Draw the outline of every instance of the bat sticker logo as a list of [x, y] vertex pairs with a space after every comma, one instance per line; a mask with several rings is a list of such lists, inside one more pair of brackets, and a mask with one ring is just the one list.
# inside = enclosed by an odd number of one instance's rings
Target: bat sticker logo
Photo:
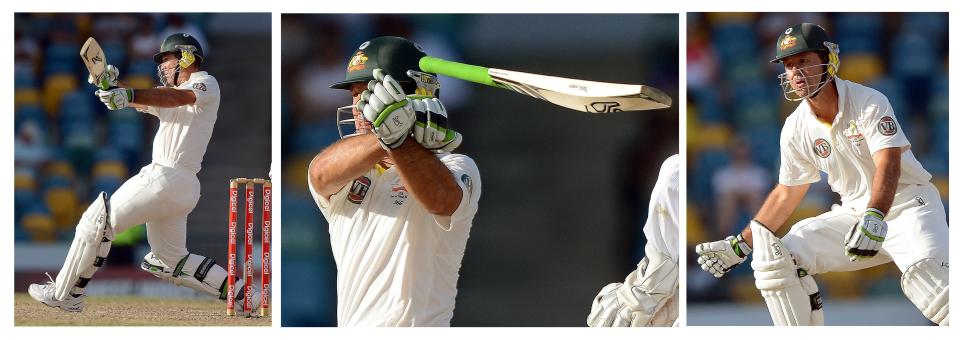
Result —
[[96, 54], [91, 60], [94, 64], [98, 64], [102, 63], [103, 59], [100, 54]]
[[590, 112], [598, 113], [602, 113], [623, 112], [620, 108], [621, 104], [618, 102], [612, 101], [610, 102], [593, 102], [585, 106], [585, 111]]
[[588, 92], [588, 88], [586, 86], [578, 84], [571, 84], [567, 86], [569, 87], [569, 88], [574, 90], [578, 90], [582, 92], [587, 93]]

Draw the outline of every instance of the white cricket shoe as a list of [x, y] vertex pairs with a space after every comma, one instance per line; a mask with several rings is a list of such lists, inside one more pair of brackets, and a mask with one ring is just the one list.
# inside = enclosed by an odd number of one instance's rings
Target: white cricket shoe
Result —
[[48, 306], [59, 308], [65, 311], [72, 312], [80, 312], [84, 309], [83, 296], [77, 297], [70, 297], [65, 300], [60, 301], [55, 298], [55, 282], [50, 276], [48, 272], [46, 274], [49, 280], [46, 284], [30, 284], [28, 291], [30, 296], [34, 299]]
[[[243, 284], [244, 280], [242, 278], [237, 281], [236, 290], [235, 310], [239, 316], [243, 313], [243, 301], [244, 297], [243, 290]], [[259, 287], [253, 284], [252, 289], [253, 290], [252, 295], [251, 305], [252, 307], [251, 311], [254, 315], [258, 315], [261, 302], [261, 296]]]

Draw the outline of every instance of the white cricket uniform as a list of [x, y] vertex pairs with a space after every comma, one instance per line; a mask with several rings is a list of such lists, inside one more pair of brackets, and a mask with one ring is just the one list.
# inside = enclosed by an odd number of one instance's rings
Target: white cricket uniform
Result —
[[[852, 271], [879, 265], [893, 260], [901, 271], [911, 264], [924, 258], [936, 258], [944, 265], [948, 264], [948, 233], [945, 211], [936, 188], [930, 182], [931, 176], [916, 159], [886, 97], [876, 90], [848, 81], [835, 78], [839, 97], [839, 111], [832, 125], [818, 121], [805, 99], [787, 119], [781, 133], [781, 163], [779, 181], [782, 185], [792, 186], [818, 182], [821, 171], [827, 173], [830, 187], [841, 196], [842, 205], [835, 205], [832, 211], [798, 222], [782, 240], [797, 260], [800, 267], [813, 274], [835, 271]], [[871, 155], [884, 148], [902, 148], [901, 173], [893, 204], [885, 219], [889, 227], [887, 236], [878, 255], [870, 259], [851, 262], [844, 252], [844, 237], [859, 220], [869, 201], [876, 168]]]
[[200, 170], [203, 157], [212, 134], [220, 103], [220, 90], [216, 79], [206, 72], [194, 72], [187, 81], [175, 88], [193, 91], [196, 97], [195, 103], [172, 108], [150, 107], [144, 111], [159, 118], [160, 126], [153, 143], [153, 162], [142, 168], [140, 172], [126, 181], [110, 198], [111, 221], [117, 235], [135, 225], [146, 223], [148, 241], [154, 254], [168, 267], [175, 268], [179, 260], [188, 254], [186, 246], [186, 228], [187, 216], [197, 204], [200, 194], [200, 185], [196, 175]]
[[647, 253], [650, 247], [660, 253], [666, 255], [673, 261], [678, 261], [679, 242], [678, 238], [679, 214], [679, 169], [680, 163], [678, 155], [672, 155], [663, 162], [659, 172], [658, 179], [652, 192], [648, 210], [648, 216], [643, 228], [643, 232], [647, 242]]
[[[680, 160], [679, 155], [671, 155], [661, 166], [657, 181], [651, 195], [648, 209], [648, 216], [643, 229], [647, 242], [645, 249], [645, 256], [649, 262], [650, 266], [655, 266], [659, 261], [672, 262], [672, 267], [677, 268], [679, 259], [678, 251], [679, 247], [679, 240], [678, 236], [680, 207], [679, 202], [679, 174]], [[679, 313], [679, 299], [677, 295], [679, 288], [678, 275], [677, 271], [673, 271], [671, 275], [659, 279], [674, 282], [670, 296], [654, 314], [651, 320], [651, 326], [676, 326]], [[645, 273], [651, 277], [658, 277], [658, 273]], [[634, 272], [624, 282], [630, 282], [631, 277], [638, 274]]]
[[453, 313], [460, 267], [473, 218], [477, 210], [481, 189], [480, 177], [476, 164], [467, 156], [456, 154], [437, 155], [449, 170], [463, 192], [462, 200], [451, 217], [441, 217], [430, 214], [405, 188], [395, 167], [384, 170], [378, 166], [358, 178], [328, 199], [317, 193], [310, 184], [311, 193], [328, 223], [333, 254], [338, 268], [337, 290], [338, 296], [338, 325], [343, 326], [449, 326]]

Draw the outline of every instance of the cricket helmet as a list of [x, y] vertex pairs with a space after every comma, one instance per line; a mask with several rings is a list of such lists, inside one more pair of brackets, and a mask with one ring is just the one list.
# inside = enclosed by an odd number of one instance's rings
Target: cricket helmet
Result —
[[202, 46], [196, 38], [189, 34], [185, 33], [174, 33], [163, 40], [159, 52], [154, 55], [154, 61], [158, 64], [162, 63], [163, 55], [170, 53], [180, 53], [181, 67], [187, 67], [194, 62], [186, 59], [193, 59], [193, 55], [200, 63], [204, 63], [204, 54]]
[[829, 59], [834, 59], [838, 51], [833, 47], [837, 46], [823, 27], [810, 23], [802, 23], [788, 28], [781, 34], [777, 40], [775, 58], [770, 61], [772, 63], [780, 63], [785, 58], [808, 51], [820, 52], [829, 55]]
[[425, 73], [419, 68], [419, 60], [427, 55], [419, 45], [409, 40], [400, 37], [390, 36], [381, 36], [362, 43], [352, 55], [348, 63], [344, 80], [333, 84], [329, 87], [336, 89], [349, 89], [351, 84], [368, 82], [374, 80], [373, 70], [379, 68], [396, 80], [407, 94], [427, 95], [437, 97], [439, 96], [439, 82], [435, 74]]
[[[785, 72], [778, 76], [786, 99], [794, 101], [816, 96], [827, 83], [836, 76], [839, 68], [839, 46], [831, 38], [824, 28], [818, 25], [810, 23], [801, 23], [788, 28], [777, 38], [775, 58], [769, 62], [774, 63], [782, 63], [784, 59], [804, 52], [817, 52], [821, 57], [824, 63], [806, 67], [800, 74], [819, 72], [820, 81], [816, 84], [811, 84], [806, 95], [795, 95], [798, 90], [790, 88], [789, 73]], [[824, 67], [818, 71], [813, 70]]]

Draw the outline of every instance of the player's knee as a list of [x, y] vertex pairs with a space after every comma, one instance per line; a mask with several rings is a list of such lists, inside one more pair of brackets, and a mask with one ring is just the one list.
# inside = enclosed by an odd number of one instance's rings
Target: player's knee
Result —
[[110, 222], [110, 206], [106, 193], [102, 192], [97, 197], [87, 208], [82, 215], [80, 220], [76, 227], [77, 236], [81, 237], [89, 244], [104, 242], [103, 237], [108, 241], [112, 241], [114, 234]]
[[908, 266], [901, 278], [901, 286], [908, 299], [930, 320], [940, 325], [949, 325], [949, 286], [948, 263], [934, 258], [924, 258]]

